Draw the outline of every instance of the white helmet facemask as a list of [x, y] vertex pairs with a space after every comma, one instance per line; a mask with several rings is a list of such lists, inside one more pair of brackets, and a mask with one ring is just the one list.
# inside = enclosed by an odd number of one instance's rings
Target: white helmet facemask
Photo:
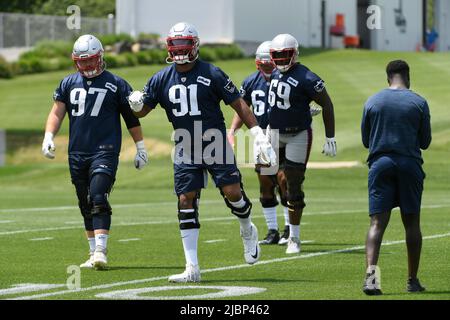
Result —
[[188, 23], [180, 22], [175, 25], [170, 29], [169, 34], [166, 40], [168, 53], [168, 57], [166, 58], [166, 62], [169, 63], [185, 64], [194, 62], [198, 58], [199, 46], [200, 40], [199, 42], [198, 33], [195, 28], [195, 27]]
[[272, 60], [280, 72], [286, 72], [296, 63], [298, 54], [298, 43], [296, 39], [292, 35], [288, 34], [280, 34], [275, 37], [271, 42], [270, 55]]

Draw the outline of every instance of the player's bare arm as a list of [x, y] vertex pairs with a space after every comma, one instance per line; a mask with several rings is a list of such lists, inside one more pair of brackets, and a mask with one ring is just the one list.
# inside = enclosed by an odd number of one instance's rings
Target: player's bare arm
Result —
[[64, 103], [59, 101], [55, 101], [47, 119], [45, 130], [45, 132], [50, 132], [54, 134], [55, 135], [59, 130], [66, 113], [66, 108]]
[[316, 103], [322, 107], [322, 115], [325, 128], [326, 137], [330, 138], [335, 137], [335, 128], [334, 109], [333, 104], [330, 97], [325, 87], [322, 92], [316, 94], [313, 99]]
[[242, 126], [244, 122], [242, 120], [239, 115], [235, 112], [230, 128], [230, 134], [232, 134], [234, 135]]
[[241, 98], [234, 100], [230, 105], [235, 111], [236, 111], [237, 115], [246, 126], [250, 129], [256, 126], [258, 126], [258, 123], [254, 115], [249, 107], [245, 101]]
[[334, 109], [332, 101], [325, 88], [323, 90], [317, 93], [313, 98], [314, 101], [322, 107], [322, 115], [325, 128], [326, 141], [323, 147], [322, 153], [328, 156], [332, 157], [336, 156], [337, 151], [337, 147], [335, 139], [335, 128]]

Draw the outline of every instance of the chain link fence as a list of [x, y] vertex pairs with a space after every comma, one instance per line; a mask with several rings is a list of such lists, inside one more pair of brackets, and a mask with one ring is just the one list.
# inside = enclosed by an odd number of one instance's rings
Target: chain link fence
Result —
[[72, 30], [67, 27], [66, 22], [68, 17], [64, 16], [32, 15], [28, 14], [0, 13], [0, 48], [21, 47], [32, 47], [38, 42], [44, 40], [72, 40], [81, 34], [91, 33], [98, 34], [109, 34], [114, 33], [115, 20], [113, 16], [106, 18], [93, 18], [81, 17], [80, 29], [76, 29]]

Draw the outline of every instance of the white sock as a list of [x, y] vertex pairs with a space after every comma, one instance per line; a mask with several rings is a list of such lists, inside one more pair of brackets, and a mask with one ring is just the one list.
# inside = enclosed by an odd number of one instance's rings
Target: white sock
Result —
[[198, 265], [197, 249], [198, 245], [199, 229], [184, 229], [180, 231], [183, 245], [186, 262], [187, 264]]
[[93, 238], [88, 238], [88, 240], [90, 251], [92, 254], [95, 251], [96, 243], [95, 237], [91, 237]]
[[285, 226], [289, 226], [290, 223], [289, 218], [289, 214], [288, 207], [283, 207], [284, 215], [285, 222]]
[[300, 238], [300, 225], [294, 225], [290, 224], [290, 233], [289, 237], [292, 238], [292, 237], [299, 238]]
[[96, 246], [98, 246], [104, 249], [108, 248], [107, 247], [108, 234], [95, 234], [95, 242]]
[[271, 229], [278, 230], [277, 218], [276, 213], [276, 207], [264, 208], [263, 206], [263, 213], [265, 217], [266, 222], [268, 229]]
[[[251, 221], [250, 216], [247, 218], [238, 218], [238, 221], [239, 219], [241, 229], [245, 231], [249, 230], [251, 227]], [[246, 203], [243, 197], [238, 201], [236, 202], [229, 201], [231, 205], [237, 208], [241, 208], [245, 206], [246, 204]]]

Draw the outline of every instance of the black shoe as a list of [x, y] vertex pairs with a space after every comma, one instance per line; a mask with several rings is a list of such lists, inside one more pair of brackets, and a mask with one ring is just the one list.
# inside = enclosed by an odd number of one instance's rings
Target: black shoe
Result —
[[409, 278], [407, 282], [407, 291], [411, 293], [416, 292], [421, 292], [425, 291], [425, 287], [422, 286], [417, 278], [415, 279]]
[[269, 229], [267, 234], [264, 240], [259, 241], [259, 245], [260, 244], [264, 245], [277, 244], [280, 238], [278, 230], [273, 229]]
[[368, 288], [365, 284], [363, 287], [363, 292], [367, 295], [371, 296], [375, 296], [382, 295], [382, 293], [381, 289], [374, 289]]
[[278, 243], [280, 245], [286, 245], [288, 241], [290, 232], [289, 225], [286, 225], [284, 229], [283, 233]]
[[[363, 287], [363, 292], [367, 295], [371, 296], [375, 296], [382, 295], [382, 291], [381, 290], [380, 285], [377, 281], [375, 277], [373, 277], [373, 274], [367, 273], [366, 276]], [[368, 278], [373, 278], [371, 279]]]

